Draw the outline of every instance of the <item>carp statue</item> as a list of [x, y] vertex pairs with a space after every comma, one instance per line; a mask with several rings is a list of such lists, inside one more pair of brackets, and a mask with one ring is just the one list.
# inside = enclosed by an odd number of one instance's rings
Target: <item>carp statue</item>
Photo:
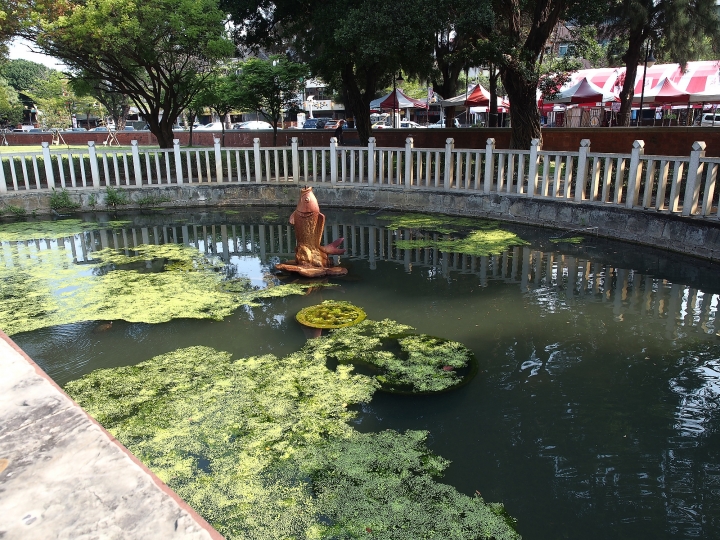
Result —
[[340, 255], [346, 252], [338, 247], [345, 239], [341, 237], [325, 247], [320, 245], [325, 225], [325, 217], [320, 211], [317, 200], [312, 191], [312, 187], [307, 187], [302, 188], [298, 204], [294, 212], [290, 215], [289, 221], [294, 227], [297, 245], [295, 249], [295, 260], [275, 265], [277, 269], [290, 272], [295, 272], [305, 277], [337, 276], [346, 274], [348, 269], [332, 265], [328, 255]]

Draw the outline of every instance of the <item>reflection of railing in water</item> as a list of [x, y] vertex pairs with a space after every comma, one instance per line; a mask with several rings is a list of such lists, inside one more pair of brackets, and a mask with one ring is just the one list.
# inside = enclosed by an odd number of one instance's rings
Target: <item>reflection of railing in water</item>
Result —
[[[345, 236], [346, 258], [368, 260], [370, 269], [375, 270], [378, 262], [386, 261], [403, 265], [407, 272], [425, 270], [431, 278], [448, 278], [452, 273], [475, 274], [481, 286], [487, 286], [491, 280], [518, 284], [523, 293], [534, 295], [551, 310], [569, 308], [580, 300], [612, 304], [614, 318], [619, 321], [630, 314], [667, 319], [667, 332], [679, 326], [693, 327], [704, 333], [713, 334], [716, 330], [715, 320], [720, 295], [705, 293], [698, 289], [581, 257], [517, 246], [496, 255], [480, 256], [443, 252], [431, 248], [398, 249], [394, 241], [427, 238], [437, 240], [443, 236], [436, 233], [424, 235], [405, 230], [395, 231], [380, 227], [337, 224], [329, 224], [324, 231], [324, 243]], [[68, 250], [74, 263], [92, 262], [92, 252], [110, 247], [130, 255], [134, 247], [144, 244], [174, 243], [194, 246], [202, 252], [229, 262], [232, 256], [257, 256], [263, 264], [271, 264], [276, 258], [294, 258], [294, 232], [291, 226], [274, 224], [234, 225], [230, 224], [200, 225], [185, 225], [92, 230], [56, 240], [35, 240], [0, 243], [0, 262], [13, 267], [13, 253], [8, 253], [8, 248], [14, 246], [30, 248], [21, 256], [28, 256], [46, 249]]]

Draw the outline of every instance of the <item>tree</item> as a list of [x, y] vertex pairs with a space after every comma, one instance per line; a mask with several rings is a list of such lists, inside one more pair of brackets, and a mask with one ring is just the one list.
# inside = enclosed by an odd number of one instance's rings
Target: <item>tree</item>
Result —
[[49, 70], [47, 78], [38, 79], [25, 93], [37, 106], [39, 113], [39, 122], [46, 128], [62, 128], [69, 127], [72, 122], [72, 114], [86, 110], [88, 105], [94, 103], [94, 98], [76, 96], [71, 87], [69, 79], [62, 73], [55, 70]]
[[14, 88], [7, 84], [5, 80], [0, 77], [0, 126], [7, 127], [16, 125], [22, 121], [23, 113], [23, 107]]
[[242, 109], [255, 111], [265, 117], [273, 126], [274, 145], [277, 141], [277, 127], [284, 110], [298, 109], [298, 95], [304, 79], [307, 75], [308, 69], [306, 65], [293, 62], [282, 56], [273, 56], [267, 60], [263, 60], [256, 58], [250, 59], [242, 64], [237, 80], [237, 103]]
[[434, 31], [438, 24], [436, 4], [429, 0], [397, 0], [393, 2], [381, 0], [310, 0], [303, 2], [292, 0], [267, 0], [249, 3], [238, 0], [225, 0], [227, 5], [240, 29], [239, 39], [248, 46], [281, 46], [309, 64], [312, 73], [332, 85], [341, 87], [347, 116], [353, 116], [362, 145], [367, 144], [370, 134], [370, 117], [369, 104], [376, 96], [378, 89], [390, 86], [399, 69], [420, 79], [428, 79], [433, 61]]
[[23, 59], [15, 59], [7, 62], [0, 70], [0, 74], [16, 91], [21, 92], [29, 90], [35, 86], [39, 80], [47, 79], [53, 70], [41, 64]]
[[129, 97], [140, 110], [162, 148], [172, 147], [172, 127], [181, 112], [201, 88], [219, 59], [232, 55], [234, 48], [225, 35], [225, 15], [218, 9], [217, 0], [150, 0], [139, 2], [112, 0], [88, 0], [74, 5], [62, 17], [42, 18], [34, 38], [40, 50], [64, 61], [75, 75], [81, 72], [97, 81], [107, 91], [120, 93]]
[[113, 121], [117, 130], [121, 131], [125, 129], [126, 124], [131, 105], [131, 102], [128, 96], [117, 90], [111, 90], [112, 86], [109, 82], [99, 81], [82, 73], [70, 80], [70, 86], [77, 96], [84, 98], [91, 98], [102, 104], [107, 114]]
[[225, 138], [226, 117], [234, 110], [248, 102], [244, 93], [241, 87], [242, 82], [238, 76], [226, 69], [226, 73], [216, 72], [204, 82], [203, 87], [192, 102], [192, 107], [187, 107], [196, 113], [206, 107], [216, 114], [221, 121], [222, 131], [221, 137], [223, 146]]

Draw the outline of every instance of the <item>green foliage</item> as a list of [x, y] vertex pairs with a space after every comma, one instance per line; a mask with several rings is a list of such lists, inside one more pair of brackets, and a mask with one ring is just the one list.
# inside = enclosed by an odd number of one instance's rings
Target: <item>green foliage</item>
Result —
[[72, 210], [80, 207], [81, 205], [70, 198], [69, 192], [65, 189], [63, 189], [58, 193], [53, 187], [50, 199], [50, 207], [57, 210], [61, 209], [68, 210]]
[[362, 322], [366, 317], [366, 313], [360, 308], [344, 301], [338, 301], [326, 300], [320, 304], [313, 306], [308, 306], [297, 313], [296, 318], [300, 323], [306, 326], [323, 329], [347, 327]]
[[115, 209], [117, 206], [130, 204], [130, 200], [126, 192], [120, 188], [114, 188], [109, 186], [106, 188], [105, 201], [105, 206], [111, 206]]
[[369, 401], [377, 385], [368, 377], [353, 374], [350, 367], [340, 365], [336, 371], [327, 370], [322, 359], [296, 352], [280, 360], [272, 355], [232, 360], [228, 354], [205, 347], [194, 347], [165, 354], [131, 367], [98, 370], [65, 386], [69, 394], [227, 538], [256, 540], [298, 538], [332, 539], [372, 536], [402, 539], [448, 538], [459, 539], [519, 539], [499, 504], [487, 504], [479, 497], [468, 497], [435, 480], [449, 464], [425, 447], [425, 432], [361, 434], [347, 424], [356, 415], [347, 407]]
[[15, 217], [18, 218], [26, 216], [27, 212], [25, 208], [15, 205], [7, 205], [5, 209], [11, 214]]
[[306, 65], [293, 62], [282, 56], [273, 56], [266, 60], [251, 58], [242, 64], [236, 80], [237, 88], [237, 99], [240, 107], [246, 110], [261, 113], [273, 126], [275, 138], [277, 134], [277, 126], [281, 118], [283, 110], [294, 110], [297, 106], [298, 95], [302, 87], [301, 80], [308, 75], [308, 69]]
[[102, 89], [126, 95], [139, 108], [162, 147], [172, 147], [172, 126], [181, 112], [203, 85], [206, 78], [215, 69], [217, 61], [233, 54], [234, 48], [225, 31], [225, 13], [219, 9], [217, 0], [152, 0], [141, 2], [118, 2], [114, 0], [90, 0], [72, 6], [61, 18], [41, 15], [36, 41], [42, 51], [63, 61], [74, 74], [101, 82]]
[[[80, 265], [68, 263], [67, 253], [62, 250], [43, 251], [41, 256], [25, 253], [21, 256], [22, 245], [11, 246], [8, 261], [13, 260], [13, 266], [0, 266], [0, 328], [9, 335], [62, 324], [96, 320], [125, 320], [130, 322], [161, 323], [177, 318], [189, 318], [221, 320], [242, 305], [257, 305], [260, 300], [304, 293], [311, 285], [292, 284], [256, 289], [247, 282], [244, 287], [231, 291], [223, 290], [222, 262], [206, 257], [193, 248], [174, 244], [146, 245], [136, 247], [132, 256], [109, 249], [92, 253], [95, 262]], [[37, 238], [37, 231], [19, 230], [7, 232], [8, 225], [0, 227], [0, 238]], [[68, 236], [55, 231], [56, 237]], [[43, 222], [26, 224], [35, 227]], [[52, 294], [60, 289], [63, 294]]]
[[135, 203], [142, 207], [155, 206], [162, 203], [171, 202], [172, 200], [170, 197], [166, 196], [147, 195], [142, 197], [135, 199]]
[[16, 91], [30, 91], [38, 86], [38, 81], [47, 80], [52, 70], [42, 64], [22, 59], [15, 59], [9, 61], [0, 68], [0, 74]]
[[328, 336], [309, 340], [301, 352], [326, 360], [337, 362], [341, 365], [351, 364], [371, 369], [384, 391], [419, 393], [443, 392], [467, 380], [457, 371], [471, 369], [474, 361], [471, 352], [460, 343], [412, 333], [413, 328], [385, 318], [382, 322], [367, 320], [355, 325], [334, 330]]
[[4, 79], [0, 78], [0, 125], [7, 126], [14, 126], [22, 120], [23, 114], [23, 107], [14, 88], [8, 85]]
[[578, 60], [569, 56], [546, 59], [548, 60], [540, 65], [540, 74], [538, 86], [541, 92], [542, 98], [548, 100], [554, 99], [559, 95], [561, 88], [567, 84], [571, 79], [572, 72], [576, 71], [582, 68], [582, 63]]
[[94, 208], [97, 204], [97, 199], [96, 195], [97, 194], [91, 193], [88, 198], [87, 205], [92, 208]]

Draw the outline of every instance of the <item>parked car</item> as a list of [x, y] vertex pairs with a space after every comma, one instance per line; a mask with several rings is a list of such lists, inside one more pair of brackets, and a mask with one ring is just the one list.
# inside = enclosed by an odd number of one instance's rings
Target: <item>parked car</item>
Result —
[[371, 128], [372, 129], [384, 129], [391, 128], [392, 126], [387, 124], [383, 121], [384, 122], [378, 122], [372, 125]]
[[306, 119], [303, 125], [303, 129], [322, 129], [325, 124], [325, 120], [320, 118], [313, 118], [309, 119]]
[[[442, 120], [428, 126], [428, 128], [445, 128], [445, 121]], [[457, 118], [453, 118], [453, 125], [456, 129], [461, 127], [459, 122]]]
[[221, 122], [211, 122], [211, 123], [203, 125], [201, 125], [194, 129], [200, 130], [217, 131], [222, 131], [223, 127]]
[[89, 131], [85, 128], [81, 127], [76, 127], [72, 128], [67, 128], [63, 131], [68, 132], [84, 132]]
[[425, 128], [425, 126], [423, 126], [413, 121], [401, 121], [400, 124], [400, 128], [406, 129], [411, 128], [413, 129], [418, 128]]
[[249, 130], [272, 129], [274, 128], [270, 123], [262, 121], [247, 121], [233, 125], [233, 129]]
[[109, 131], [107, 127], [101, 126], [99, 127], [92, 128], [88, 131], [93, 132], [107, 132]]
[[694, 125], [703, 127], [714, 126], [720, 127], [720, 114], [705, 113], [695, 119]]
[[338, 126], [338, 120], [334, 120], [330, 119], [331, 120], [326, 121], [324, 125], [324, 129], [336, 129]]
[[135, 128], [132, 126], [125, 126], [124, 131], [135, 131]]

